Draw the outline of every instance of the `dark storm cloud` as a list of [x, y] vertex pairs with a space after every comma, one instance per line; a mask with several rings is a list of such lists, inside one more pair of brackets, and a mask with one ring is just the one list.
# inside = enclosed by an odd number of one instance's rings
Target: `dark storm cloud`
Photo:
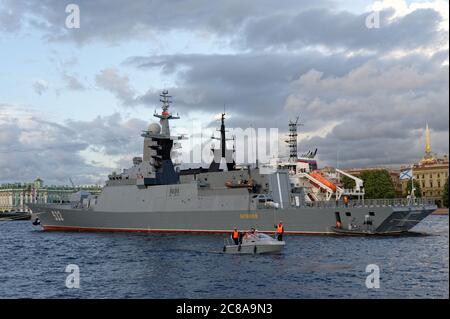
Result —
[[304, 141], [298, 146], [303, 149], [312, 149], [316, 147], [319, 149], [318, 156], [322, 166], [330, 165], [331, 166], [345, 168], [371, 167], [379, 165], [390, 165], [397, 166], [409, 164], [419, 159], [423, 151], [421, 136], [418, 134], [412, 134], [406, 139], [392, 139], [388, 137], [382, 138], [375, 138], [365, 142], [370, 144], [365, 148], [360, 140], [348, 140], [344, 143], [339, 139], [330, 134], [325, 138], [315, 137], [309, 140]]
[[[225, 55], [184, 55], [141, 57], [131, 57], [125, 62], [143, 70], [150, 68], [162, 68], [162, 73], [171, 74], [177, 77], [178, 87], [168, 88], [173, 97], [174, 104], [180, 111], [201, 110], [212, 112], [223, 112], [224, 104], [229, 112], [235, 112], [255, 119], [259, 116], [265, 118], [278, 114], [282, 108], [286, 97], [289, 93], [289, 83], [314, 67], [319, 67], [326, 75], [342, 75], [368, 60], [370, 56], [347, 58], [340, 54], [325, 56], [315, 52], [306, 52], [299, 54], [247, 54]], [[154, 103], [158, 100], [158, 92], [151, 90], [145, 94], [136, 97], [134, 102], [153, 107]]]
[[94, 168], [86, 164], [78, 152], [86, 148], [88, 144], [78, 140], [74, 136], [73, 131], [58, 124], [41, 120], [33, 116], [23, 116], [17, 117], [10, 115], [5, 115], [0, 118], [0, 170], [1, 182], [26, 181], [33, 180], [38, 175], [52, 182], [59, 181], [68, 183], [68, 177], [75, 176], [86, 176], [94, 172]]
[[[321, 161], [334, 165], [338, 151], [340, 164], [344, 167], [383, 164], [403, 164], [419, 159], [423, 151], [423, 131], [427, 120], [435, 133], [435, 151], [448, 153], [448, 82], [448, 65], [442, 63], [448, 58], [444, 51], [432, 55], [412, 54], [402, 59], [386, 58], [381, 59], [375, 55], [349, 59], [337, 54], [332, 56], [310, 55], [230, 55], [220, 56], [185, 55], [130, 58], [127, 62], [141, 69], [158, 67], [177, 76], [178, 86], [169, 90], [174, 96], [174, 108], [182, 113], [193, 109], [213, 113], [222, 111], [225, 102], [229, 116], [228, 126], [244, 128], [252, 127], [276, 127], [285, 133], [288, 120], [299, 114], [304, 125], [300, 129], [301, 133], [308, 136], [301, 141], [300, 148], [302, 152], [318, 147]], [[158, 92], [151, 91], [147, 94], [137, 98], [141, 103], [155, 105]], [[215, 127], [218, 123], [209, 123]]]
[[99, 116], [90, 121], [77, 121], [71, 120], [67, 121], [66, 125], [77, 132], [78, 138], [85, 141], [89, 141], [89, 147], [98, 152], [102, 152], [107, 155], [119, 155], [133, 153], [141, 153], [142, 142], [139, 135], [146, 127], [148, 123], [144, 121], [136, 119], [132, 119], [124, 120], [118, 112], [109, 116]]
[[[426, 72], [419, 62], [415, 65], [399, 62], [390, 66], [380, 62], [371, 61], [341, 77], [325, 77], [319, 72], [312, 70], [292, 83], [292, 93], [286, 100], [285, 110], [290, 114], [301, 113], [306, 119], [306, 124], [303, 128], [308, 136], [302, 140], [300, 148], [319, 148], [320, 158], [334, 166], [338, 156], [342, 167], [384, 164], [403, 164], [419, 159], [423, 152], [425, 122], [428, 122], [433, 131], [435, 138], [434, 150], [439, 153], [448, 153], [449, 104], [448, 89], [449, 79], [447, 66], [429, 64]], [[322, 127], [328, 127], [328, 131], [320, 136], [313, 132]]]
[[[40, 28], [50, 40], [67, 40], [85, 43], [97, 41], [115, 42], [159, 35], [172, 31], [206, 32], [228, 43], [233, 54], [187, 54], [136, 56], [126, 60], [125, 64], [141, 71], [157, 70], [174, 81], [175, 85], [168, 88], [173, 97], [175, 112], [202, 111], [207, 114], [221, 112], [226, 105], [230, 127], [276, 127], [285, 132], [288, 120], [300, 114], [303, 124], [300, 151], [318, 148], [321, 162], [335, 165], [338, 157], [341, 167], [407, 163], [417, 159], [423, 152], [423, 129], [427, 120], [432, 128], [434, 150], [448, 153], [448, 31], [439, 31], [440, 16], [432, 9], [418, 9], [404, 16], [393, 18], [391, 10], [381, 11], [380, 28], [368, 29], [365, 25], [366, 14], [356, 14], [328, 7], [324, 2], [285, 1], [281, 4], [274, 1], [216, 1], [198, 0], [176, 1], [151, 1], [137, 0], [126, 4], [122, 1], [78, 1], [81, 11], [81, 29], [70, 31], [64, 28], [66, 3], [56, 0], [30, 1], [2, 0], [10, 6], [3, 6], [0, 15], [19, 22], [7, 28], [0, 21], [0, 30], [17, 30], [25, 23]], [[115, 115], [110, 117], [100, 117], [92, 121], [70, 121], [68, 126], [76, 132], [76, 136], [82, 143], [89, 140], [89, 150], [122, 157], [121, 163], [128, 161], [128, 156], [141, 147], [134, 130], [146, 124], [139, 121], [131, 123]], [[113, 68], [97, 71], [96, 85], [114, 94], [122, 106], [144, 106], [156, 108], [159, 100], [158, 83], [146, 92], [138, 92], [131, 86], [127, 75]], [[130, 149], [121, 149], [120, 145], [130, 145]]]
[[[141, 141], [139, 137], [140, 130], [145, 129], [145, 122], [135, 119], [124, 120], [119, 114], [102, 117], [98, 117], [91, 121], [68, 121], [62, 124], [44, 120], [29, 113], [18, 116], [12, 115], [12, 112], [5, 112], [0, 118], [0, 183], [5, 182], [31, 181], [38, 176], [42, 177], [47, 183], [67, 184], [69, 176], [77, 183], [103, 183], [107, 174], [119, 167], [107, 167], [86, 159], [80, 152], [88, 150], [95, 153], [120, 156], [119, 163], [123, 162], [122, 158], [141, 154]], [[0, 109], [12, 111], [13, 107], [6, 105], [0, 105]]]
[[228, 40], [239, 48], [256, 50], [267, 49], [297, 49], [307, 46], [321, 46], [333, 49], [368, 50], [383, 51], [395, 49], [411, 49], [429, 45], [448, 38], [448, 32], [437, 31], [441, 18], [438, 12], [431, 9], [418, 9], [405, 16], [392, 19], [393, 9], [380, 11], [380, 28], [369, 29], [365, 26], [368, 13], [356, 14], [336, 9], [333, 1], [310, 1], [288, 0], [281, 4], [272, 0], [248, 1], [243, 2], [235, 0], [223, 1], [194, 0], [174, 1], [159, 0], [155, 1], [135, 0], [131, 3], [119, 0], [80, 0], [76, 2], [81, 11], [81, 29], [66, 29], [65, 22], [67, 15], [65, 8], [68, 2], [56, 0], [3, 0], [3, 6], [0, 6], [0, 31], [18, 31], [24, 24], [44, 31], [45, 37], [51, 40], [71, 40], [81, 43], [92, 41], [100, 41], [115, 42], [132, 39], [155, 38], [155, 35], [170, 31], [207, 32]]
[[[271, 0], [249, 0], [244, 2], [236, 0], [220, 1], [198, 0], [169, 1], [163, 0], [150, 1], [144, 0], [133, 0], [132, 2], [119, 0], [79, 0], [75, 2], [80, 7], [81, 15], [81, 28], [69, 33], [65, 26], [66, 15], [65, 10], [66, 5], [71, 2], [56, 0], [43, 0], [39, 1], [25, 0], [3, 0], [5, 4], [0, 12], [0, 16], [4, 16], [15, 23], [14, 29], [18, 29], [21, 21], [27, 18], [27, 22], [34, 27], [44, 30], [50, 39], [71, 39], [79, 42], [83, 42], [91, 40], [114, 41], [147, 36], [154, 32], [165, 32], [171, 30], [205, 31], [220, 34], [233, 34], [251, 16], [263, 16], [274, 13], [294, 12], [323, 5], [330, 5], [330, 1], [324, 0], [309, 1], [303, 0], [287, 0], [280, 4]], [[17, 8], [11, 13], [8, 9]], [[2, 22], [2, 29], [6, 28]]]
[[304, 11], [297, 14], [272, 15], [264, 18], [251, 20], [246, 24], [242, 39], [242, 46], [257, 49], [273, 48], [278, 49], [283, 48], [294, 49], [304, 46], [312, 46], [319, 45], [335, 49], [342, 48], [353, 50], [363, 50], [385, 51], [397, 48], [404, 49], [411, 49], [432, 44], [446, 37], [448, 33], [437, 32], [441, 19], [440, 14], [433, 9], [423, 9], [414, 11], [406, 16], [391, 20], [394, 10], [385, 10], [380, 12], [380, 28], [366, 28], [366, 20], [368, 13], [358, 15], [343, 11], [337, 13], [327, 9], [314, 9]]

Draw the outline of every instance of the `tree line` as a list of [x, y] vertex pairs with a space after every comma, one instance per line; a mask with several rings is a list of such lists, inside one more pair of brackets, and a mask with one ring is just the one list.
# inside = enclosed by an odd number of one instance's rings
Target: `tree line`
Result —
[[[395, 186], [388, 171], [383, 169], [378, 170], [372, 170], [362, 171], [360, 177], [364, 182], [365, 194], [365, 198], [370, 199], [391, 199], [396, 197]], [[449, 183], [448, 178], [444, 188], [443, 199], [443, 205], [448, 208], [449, 195], [448, 191]], [[354, 188], [355, 184], [354, 180], [344, 176], [342, 180], [344, 188], [349, 189]], [[422, 193], [421, 186], [417, 180], [414, 180], [415, 194], [416, 198], [422, 198]], [[407, 184], [407, 189], [411, 191], [411, 180], [409, 180]]]

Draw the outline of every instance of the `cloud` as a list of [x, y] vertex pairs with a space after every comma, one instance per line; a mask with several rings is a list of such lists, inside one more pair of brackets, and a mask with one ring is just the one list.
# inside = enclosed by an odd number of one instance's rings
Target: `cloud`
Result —
[[0, 118], [0, 138], [1, 142], [0, 153], [0, 174], [2, 182], [13, 181], [29, 181], [35, 179], [37, 174], [45, 178], [52, 182], [58, 181], [62, 182], [67, 181], [67, 178], [73, 176], [82, 176], [86, 177], [94, 173], [93, 168], [85, 163], [78, 153], [81, 150], [87, 147], [86, 144], [73, 138], [73, 132], [68, 128], [49, 122], [43, 120], [31, 114], [21, 114], [16, 117], [10, 109], [10, 114]]
[[26, 9], [24, 5], [21, 1], [10, 0], [6, 0], [0, 3], [0, 32], [17, 32], [21, 29], [24, 22], [24, 17]]
[[[114, 42], [132, 39], [148, 38], [160, 33], [172, 30], [186, 30], [190, 32], [206, 32], [218, 34], [232, 34], [250, 17], [267, 15], [269, 13], [296, 12], [302, 9], [331, 4], [329, 0], [317, 0], [313, 2], [304, 0], [285, 0], [282, 6], [270, 0], [250, 0], [245, 2], [234, 0], [230, 0], [223, 2], [213, 2], [206, 0], [167, 1], [163, 0], [150, 1], [142, 0], [134, 0], [132, 5], [126, 4], [120, 0], [79, 0], [75, 3], [80, 7], [81, 29], [74, 30], [65, 28], [65, 20], [67, 16], [65, 9], [67, 2], [56, 0], [43, 0], [38, 3], [31, 0], [5, 0], [6, 4], [0, 14], [5, 15], [16, 24], [15, 29], [27, 25], [42, 30], [47, 38], [51, 40], [70, 40], [80, 43], [84, 43], [95, 40]], [[8, 14], [11, 7], [17, 7], [12, 14]], [[20, 2], [20, 6], [15, 3]]]
[[[248, 122], [252, 118], [257, 121], [258, 117], [267, 118], [278, 114], [284, 103], [285, 98], [289, 93], [289, 83], [312, 68], [320, 66], [325, 74], [341, 75], [368, 60], [370, 56], [348, 58], [341, 54], [336, 54], [328, 56], [315, 52], [305, 52], [297, 54], [236, 54], [208, 55], [200, 54], [142, 57], [144, 56], [131, 57], [126, 61], [126, 65], [132, 65], [141, 70], [161, 67], [163, 74], [176, 76], [177, 86], [168, 89], [173, 96], [174, 105], [181, 111], [189, 111], [193, 110], [217, 113], [223, 110], [224, 104], [231, 113], [238, 113], [244, 115]], [[135, 102], [145, 105], [153, 104], [158, 99], [156, 90], [150, 90], [146, 93], [135, 97]]]
[[49, 87], [49, 85], [47, 81], [43, 80], [38, 80], [34, 82], [33, 82], [32, 86], [34, 91], [39, 95], [41, 95], [47, 91]]
[[[181, 113], [196, 110], [211, 114], [222, 111], [224, 103], [231, 117], [227, 122], [229, 127], [276, 127], [285, 132], [288, 120], [299, 114], [304, 125], [301, 129], [302, 142], [300, 148], [302, 152], [319, 147], [319, 155], [324, 164], [336, 164], [336, 153], [339, 145], [340, 166], [359, 166], [381, 164], [407, 164], [413, 159], [419, 159], [422, 153], [421, 136], [426, 121], [430, 122], [438, 138], [435, 150], [441, 153], [448, 152], [448, 108], [448, 65], [442, 64], [447, 57], [445, 50], [432, 56], [414, 53], [400, 59], [381, 57], [377, 55], [358, 56], [349, 58], [342, 54], [325, 55], [308, 53], [288, 54], [179, 55], [167, 56], [133, 57], [126, 61], [139, 69], [158, 68], [177, 77], [177, 86], [170, 89], [174, 102], [175, 109]], [[157, 102], [157, 92], [152, 90], [139, 96], [135, 99], [143, 104]]]
[[300, 144], [306, 149], [318, 146], [321, 159], [334, 166], [338, 155], [342, 166], [359, 166], [385, 164], [404, 164], [419, 159], [423, 152], [423, 134], [426, 120], [430, 123], [439, 139], [436, 149], [439, 153], [448, 153], [449, 104], [448, 93], [448, 67], [427, 64], [428, 68], [424, 69], [418, 64], [414, 66], [407, 64], [399, 63], [388, 65], [375, 61], [370, 61], [341, 77], [324, 77], [322, 73], [315, 70], [311, 70], [292, 83], [293, 93], [286, 98], [285, 109], [292, 114], [301, 113], [306, 120], [305, 128], [333, 125], [332, 130], [324, 136], [305, 136]]
[[433, 45], [436, 41], [448, 38], [448, 33], [438, 32], [441, 15], [433, 9], [418, 9], [404, 16], [389, 20], [396, 11], [388, 9], [380, 12], [380, 28], [368, 29], [365, 23], [368, 13], [358, 15], [344, 11], [336, 12], [326, 9], [315, 9], [301, 12], [296, 15], [291, 14], [277, 15], [252, 20], [246, 24], [241, 41], [243, 46], [258, 50], [269, 48], [280, 50], [280, 48], [295, 49], [305, 46], [319, 46], [333, 50], [343, 49], [352, 50], [366, 50], [382, 52], [400, 48], [404, 50]]
[[391, 19], [396, 19], [400, 17], [403, 17], [417, 10], [424, 9], [431, 9], [439, 13], [441, 17], [440, 20], [441, 20], [440, 29], [447, 30], [448, 32], [449, 20], [449, 16], [448, 1], [440, 0], [428, 1], [412, 2], [408, 3], [404, 0], [383, 0], [381, 1], [376, 1], [369, 7], [369, 11], [382, 11], [388, 9], [394, 10], [394, 14], [392, 15]]
[[[0, 7], [0, 16], [4, 17], [3, 31], [14, 30], [29, 26], [42, 31], [47, 39], [53, 41], [67, 40], [82, 44], [97, 41], [111, 43], [119, 43], [130, 40], [141, 40], [164, 41], [159, 35], [171, 32], [186, 32], [193, 37], [211, 36], [231, 45], [236, 49], [256, 51], [265, 50], [298, 50], [304, 47], [316, 47], [328, 50], [370, 50], [379, 52], [398, 49], [405, 50], [427, 47], [438, 42], [448, 42], [448, 28], [441, 27], [448, 24], [448, 3], [441, 1], [426, 1], [408, 4], [404, 1], [377, 1], [364, 12], [358, 14], [339, 9], [334, 1], [328, 1], [284, 0], [282, 5], [270, 0], [250, 0], [245, 2], [234, 0], [219, 3], [206, 0], [167, 1], [161, 0], [154, 1], [134, 0], [132, 5], [124, 5], [123, 1], [118, 0], [78, 1], [81, 14], [81, 28], [75, 30], [65, 28], [65, 3], [57, 0], [43, 0], [38, 3], [31, 0], [5, 0], [3, 11]], [[365, 24], [366, 17], [373, 10], [380, 11], [381, 28], [368, 29]]]
[[75, 91], [83, 91], [87, 89], [78, 79], [76, 75], [72, 75], [65, 72], [62, 75], [63, 81], [65, 82], [66, 86], [67, 89]]
[[[65, 29], [65, 2], [54, 0], [30, 1], [3, 0], [0, 14], [13, 22], [8, 28], [0, 21], [0, 32], [28, 31], [32, 27], [57, 46], [63, 41], [85, 45], [88, 53], [100, 44], [120, 43], [137, 40], [149, 45], [149, 52], [159, 52], [157, 43], [165, 35], [193, 43], [197, 53], [186, 54], [174, 44], [168, 43], [164, 54], [135, 55], [128, 58], [118, 55], [131, 70], [125, 75], [118, 66], [101, 67], [94, 78], [96, 86], [114, 95], [122, 106], [149, 106], [158, 102], [160, 87], [150, 86], [138, 91], [129, 80], [149, 70], [163, 81], [169, 78], [174, 109], [184, 118], [191, 113], [206, 118], [222, 111], [225, 105], [229, 118], [228, 127], [277, 127], [286, 132], [287, 121], [300, 114], [302, 123], [300, 151], [318, 147], [321, 162], [335, 164], [338, 156], [342, 166], [408, 163], [422, 155], [423, 124], [428, 121], [432, 129], [434, 150], [448, 153], [448, 26], [448, 4], [441, 1], [406, 2], [402, 0], [375, 2], [364, 12], [349, 12], [341, 2], [287, 0], [281, 4], [268, 0], [246, 2], [231, 0], [218, 3], [204, 0], [168, 1], [133, 1], [133, 5], [124, 5], [123, 1], [79, 1], [81, 12], [81, 30]], [[128, 161], [135, 151], [141, 152], [140, 139], [135, 137], [135, 129], [144, 125], [143, 121], [127, 119], [117, 114], [95, 118], [90, 121], [70, 120], [57, 130], [71, 128], [76, 139], [86, 147], [76, 151], [88, 164], [97, 163], [110, 167]], [[64, 71], [63, 81], [68, 89], [82, 90], [85, 85], [77, 76], [76, 70]], [[365, 28], [365, 20], [370, 10], [380, 10], [380, 29]], [[48, 88], [48, 82], [36, 82], [35, 92], [42, 95]], [[212, 48], [196, 41], [201, 37], [218, 39]], [[123, 145], [130, 145], [127, 152], [122, 150]], [[3, 130], [5, 140], [11, 134]], [[86, 66], [84, 59], [77, 67]], [[113, 163], [105, 165], [109, 157]]]
[[67, 184], [69, 176], [77, 183], [83, 184], [94, 183], [103, 183], [109, 173], [120, 168], [116, 164], [123, 163], [123, 159], [142, 153], [142, 141], [138, 134], [146, 126], [143, 121], [135, 119], [124, 119], [118, 114], [102, 117], [98, 117], [91, 121], [77, 121], [69, 120], [62, 124], [46, 120], [39, 115], [29, 111], [20, 111], [18, 107], [0, 103], [2, 114], [0, 118], [0, 182], [17, 182], [32, 181], [38, 174], [49, 184]]
[[122, 76], [119, 74], [117, 69], [111, 68], [106, 68], [108, 69], [101, 70], [99, 74], [96, 75], [95, 79], [97, 86], [98, 86], [114, 94], [118, 99], [122, 101], [124, 105], [128, 105], [133, 104], [135, 94], [134, 90], [130, 86], [129, 79], [127, 75]]
[[137, 119], [124, 119], [118, 112], [108, 116], [98, 116], [90, 121], [85, 121], [67, 120], [66, 125], [76, 131], [78, 138], [89, 143], [89, 148], [94, 151], [103, 153], [107, 155], [120, 155], [132, 153], [141, 153], [142, 140], [139, 136], [141, 131], [145, 129], [148, 123], [145, 121]]

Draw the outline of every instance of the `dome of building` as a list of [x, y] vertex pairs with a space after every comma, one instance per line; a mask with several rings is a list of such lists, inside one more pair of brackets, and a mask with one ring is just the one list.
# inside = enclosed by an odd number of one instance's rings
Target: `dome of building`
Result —
[[161, 126], [157, 123], [151, 123], [148, 127], [148, 131], [153, 134], [159, 134], [161, 131]]

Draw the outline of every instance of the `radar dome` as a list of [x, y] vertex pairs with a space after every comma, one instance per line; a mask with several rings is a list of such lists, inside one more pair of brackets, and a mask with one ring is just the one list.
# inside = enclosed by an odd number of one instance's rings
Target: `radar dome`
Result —
[[151, 123], [148, 127], [148, 131], [153, 134], [159, 134], [161, 132], [161, 128], [159, 124], [157, 123]]

